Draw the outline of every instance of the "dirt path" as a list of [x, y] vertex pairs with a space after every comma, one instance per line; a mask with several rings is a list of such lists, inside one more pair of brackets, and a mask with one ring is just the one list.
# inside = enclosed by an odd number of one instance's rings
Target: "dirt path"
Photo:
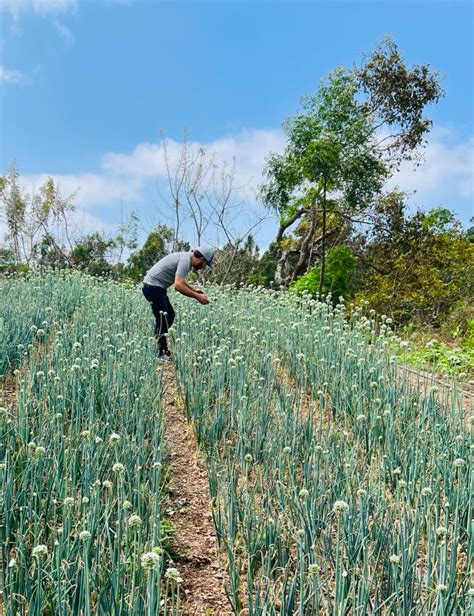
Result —
[[208, 478], [204, 458], [197, 449], [195, 436], [192, 427], [188, 424], [183, 401], [177, 388], [174, 368], [170, 365], [163, 368], [165, 388], [164, 398], [165, 406], [165, 440], [171, 456], [171, 482], [170, 503], [166, 513], [178, 532], [172, 546], [177, 553], [176, 565], [183, 579], [183, 599], [180, 612], [184, 615], [229, 615], [233, 613], [227, 600], [223, 586], [223, 571], [218, 563], [216, 535], [212, 519], [208, 486]]

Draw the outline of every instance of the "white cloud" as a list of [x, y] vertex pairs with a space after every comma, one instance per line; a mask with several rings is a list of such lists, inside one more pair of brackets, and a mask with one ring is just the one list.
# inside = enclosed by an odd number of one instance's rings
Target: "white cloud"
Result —
[[5, 68], [3, 65], [0, 65], [0, 83], [18, 83], [23, 82], [26, 78], [24, 74], [19, 71]]
[[[93, 216], [95, 207], [117, 208], [116, 215], [112, 208], [106, 218], [120, 220], [120, 204], [122, 200], [127, 208], [131, 206], [145, 215], [150, 214], [150, 201], [156, 193], [156, 180], [164, 185], [166, 171], [161, 144], [157, 143], [140, 143], [129, 153], [110, 152], [103, 155], [99, 170], [87, 173], [68, 174], [45, 173], [23, 176], [23, 187], [29, 192], [37, 188], [50, 176], [58, 183], [62, 194], [66, 196], [77, 191], [74, 201], [78, 209], [78, 217], [82, 213], [86, 218]], [[400, 171], [389, 183], [389, 187], [397, 186], [406, 191], [417, 191], [413, 200], [423, 208], [435, 207], [440, 204], [455, 210], [464, 220], [469, 220], [468, 203], [473, 194], [473, 173], [474, 139], [470, 138], [453, 143], [454, 136], [448, 131], [440, 129], [432, 132], [432, 138], [425, 151], [425, 162], [413, 172], [413, 165], [403, 165]], [[237, 186], [247, 186], [248, 196], [254, 194], [262, 180], [262, 173], [266, 159], [271, 152], [282, 152], [285, 141], [283, 133], [279, 130], [244, 130], [243, 132], [207, 142], [190, 142], [193, 148], [203, 147], [210, 153], [215, 153], [217, 160], [230, 162], [236, 158]], [[177, 162], [183, 142], [168, 139], [168, 151], [171, 168]], [[93, 225], [98, 225], [100, 221], [88, 218]]]
[[[210, 155], [215, 154], [217, 161], [230, 163], [236, 159], [237, 182], [255, 189], [262, 180], [262, 171], [264, 167], [266, 158], [270, 152], [280, 152], [284, 146], [284, 136], [280, 130], [245, 130], [236, 135], [223, 137], [209, 142], [189, 141], [189, 147], [196, 152], [200, 148], [204, 148]], [[106, 172], [116, 175], [124, 175], [138, 178], [157, 177], [166, 177], [166, 167], [161, 143], [144, 143], [136, 146], [132, 153], [126, 154], [108, 153], [103, 158], [103, 167]], [[167, 150], [171, 168], [178, 163], [183, 143], [174, 140], [167, 140]]]
[[70, 28], [63, 24], [57, 20], [53, 23], [57, 31], [67, 44], [71, 44], [74, 40], [74, 36]]
[[48, 13], [63, 13], [75, 9], [78, 4], [78, 0], [2, 0], [1, 5], [3, 9], [8, 11], [15, 16], [25, 12]]
[[94, 173], [68, 174], [43, 173], [39, 174], [30, 174], [21, 177], [22, 188], [28, 193], [32, 193], [45, 183], [48, 177], [52, 177], [58, 186], [62, 196], [66, 197], [75, 194], [73, 201], [79, 207], [85, 209], [95, 205], [112, 205], [119, 204], [122, 199], [129, 202], [134, 202], [140, 199], [140, 190], [142, 182], [132, 177], [112, 177], [106, 174]]
[[[32, 192], [45, 182], [48, 177], [52, 177], [58, 184], [63, 195], [76, 194], [74, 201], [80, 208], [88, 208], [98, 205], [114, 205], [123, 202], [140, 202], [142, 191], [146, 184], [155, 179], [166, 178], [166, 166], [163, 157], [163, 151], [160, 143], [144, 143], [136, 145], [131, 154], [107, 153], [102, 157], [101, 170], [97, 172], [73, 174], [58, 174], [53, 171], [22, 176], [22, 187], [28, 192]], [[215, 153], [218, 161], [231, 163], [236, 158], [237, 181], [238, 185], [247, 185], [254, 191], [262, 181], [261, 175], [266, 156], [272, 151], [280, 151], [284, 144], [283, 136], [279, 130], [252, 130], [208, 142], [190, 142], [193, 148], [204, 147], [210, 154]], [[183, 145], [180, 141], [168, 140], [168, 151], [171, 169], [178, 159]]]
[[398, 187], [409, 192], [415, 192], [414, 200], [421, 206], [441, 204], [448, 199], [457, 198], [464, 199], [472, 197], [474, 193], [474, 137], [470, 137], [461, 142], [452, 143], [454, 135], [451, 131], [444, 129], [433, 130], [432, 136], [424, 151], [424, 162], [415, 170], [412, 163], [404, 163], [397, 174], [390, 180], [389, 187]]

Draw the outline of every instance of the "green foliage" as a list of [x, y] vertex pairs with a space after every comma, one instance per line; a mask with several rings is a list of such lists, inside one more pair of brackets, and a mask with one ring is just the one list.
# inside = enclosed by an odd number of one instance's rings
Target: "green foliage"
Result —
[[361, 91], [366, 97], [363, 104], [368, 113], [377, 114], [378, 124], [390, 126], [394, 138], [384, 142], [389, 149], [388, 154], [392, 154], [395, 149], [403, 159], [410, 159], [416, 156], [416, 148], [423, 144], [424, 136], [433, 123], [423, 115], [426, 107], [437, 102], [443, 95], [443, 90], [440, 85], [438, 73], [431, 71], [429, 65], [424, 64], [408, 67], [399, 49], [391, 37], [386, 36], [380, 42], [374, 51], [366, 55], [363, 65], [354, 71]]
[[[363, 66], [350, 70], [340, 67], [330, 73], [329, 77], [321, 83], [315, 95], [303, 98], [302, 111], [287, 120], [284, 126], [287, 136], [287, 144], [283, 155], [273, 155], [268, 161], [266, 170], [267, 182], [262, 188], [261, 195], [264, 202], [280, 214], [280, 226], [277, 236], [280, 265], [276, 271], [276, 283], [287, 284], [313, 265], [313, 255], [319, 255], [320, 275], [319, 292], [324, 288], [326, 250], [335, 237], [340, 242], [344, 240], [344, 229], [354, 224], [354, 215], [367, 217], [376, 196], [381, 192], [384, 182], [401, 161], [416, 158], [418, 146], [422, 146], [424, 136], [431, 126], [431, 121], [423, 116], [426, 106], [438, 100], [443, 94], [438, 82], [439, 77], [424, 64], [408, 68], [394, 41], [386, 37], [371, 54], [367, 55]], [[308, 222], [295, 250], [288, 251], [283, 243], [285, 231], [297, 220]], [[339, 216], [332, 226], [327, 226], [328, 201], [333, 199], [332, 211]], [[382, 128], [388, 134], [382, 139], [378, 136]]]
[[399, 355], [402, 362], [411, 364], [417, 367], [431, 371], [457, 377], [462, 380], [474, 377], [474, 318], [467, 323], [467, 330], [464, 336], [458, 338], [455, 343], [448, 343], [433, 337], [427, 341], [427, 334], [422, 335], [418, 332], [410, 337], [411, 346], [407, 349], [402, 349]]
[[[137, 282], [142, 280], [147, 270], [153, 266], [160, 259], [172, 251], [172, 245], [174, 238], [174, 234], [173, 230], [166, 226], [160, 224], [149, 234], [142, 248], [132, 253], [128, 259], [127, 265], [124, 269], [124, 273], [125, 277]], [[178, 251], [190, 250], [189, 243], [180, 241], [176, 249]]]
[[[336, 301], [340, 297], [347, 297], [349, 290], [349, 282], [357, 263], [357, 257], [345, 246], [342, 245], [332, 249], [328, 252], [326, 266], [326, 273], [323, 288], [323, 295], [330, 293]], [[320, 268], [317, 266], [312, 268], [305, 274], [299, 277], [290, 285], [290, 289], [297, 293], [306, 292], [315, 297], [318, 292], [320, 276]]]
[[229, 243], [222, 248], [215, 251], [212, 269], [206, 275], [206, 279], [212, 282], [220, 284], [243, 285], [255, 284], [260, 285], [265, 285], [272, 278], [274, 262], [272, 261], [271, 251], [265, 254], [261, 260], [259, 249], [252, 235], [248, 235], [245, 242], [240, 242], [236, 245]]
[[284, 126], [288, 138], [285, 154], [271, 157], [266, 170], [268, 182], [262, 189], [262, 195], [265, 202], [279, 211], [284, 218], [292, 215], [302, 190], [306, 192], [312, 189], [314, 201], [321, 198], [320, 192], [325, 182], [328, 190], [339, 190], [343, 192], [346, 200], [354, 204], [356, 199], [365, 200], [375, 191], [379, 190], [386, 172], [384, 166], [373, 149], [371, 138], [374, 127], [373, 119], [364, 113], [357, 99], [357, 84], [352, 72], [339, 68], [330, 74], [326, 81], [322, 82], [316, 94], [303, 98], [303, 110], [287, 120]]
[[[384, 206], [394, 207], [397, 213], [397, 225], [392, 225], [387, 233], [385, 229], [370, 242], [365, 252], [367, 260], [371, 262], [372, 268], [366, 271], [362, 290], [357, 295], [357, 300], [365, 299], [379, 312], [390, 316], [401, 326], [413, 320], [423, 326], [440, 327], [457, 305], [474, 294], [474, 245], [466, 238], [461, 226], [451, 213], [444, 209], [438, 209], [425, 213], [420, 211], [407, 218], [399, 215], [405, 208], [403, 201]], [[384, 221], [392, 219], [384, 211]]]
[[[9, 281], [9, 297], [20, 296], [21, 306], [9, 301], [6, 316], [21, 345], [19, 373], [14, 379], [16, 394], [0, 400], [2, 512], [1, 543], [9, 549], [2, 552], [2, 605], [6, 614], [123, 614], [180, 614], [179, 600], [168, 596], [164, 575], [167, 561], [163, 554], [173, 533], [172, 523], [163, 523], [165, 502], [162, 487], [164, 478], [162, 386], [161, 377], [154, 368], [155, 346], [146, 333], [150, 325], [150, 309], [137, 290], [71, 272], [40, 275]], [[151, 571], [142, 561], [153, 551]]]
[[70, 255], [70, 261], [74, 267], [95, 276], [106, 275], [112, 271], [112, 267], [107, 258], [107, 253], [116, 246], [113, 239], [105, 239], [102, 234], [95, 232], [87, 235], [79, 242], [74, 247]]

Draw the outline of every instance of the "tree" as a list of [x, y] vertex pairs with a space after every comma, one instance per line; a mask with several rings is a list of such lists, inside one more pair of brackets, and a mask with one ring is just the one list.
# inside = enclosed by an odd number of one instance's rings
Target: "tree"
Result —
[[320, 291], [320, 267], [316, 266], [290, 284], [290, 289], [295, 292], [300, 293], [304, 291], [314, 296], [322, 292], [325, 295], [330, 293], [336, 302], [341, 297], [347, 298], [351, 290], [350, 285], [350, 281], [357, 262], [357, 258], [347, 246], [340, 245], [328, 251], [326, 265], [327, 265], [323, 288]]
[[221, 248], [215, 251], [212, 270], [205, 276], [212, 282], [219, 284], [226, 284], [245, 285], [255, 283], [259, 266], [260, 256], [259, 249], [252, 235], [250, 235], [237, 247], [232, 243], [228, 243]]
[[54, 243], [56, 251], [61, 253], [63, 258], [67, 260], [67, 251], [72, 249], [72, 243], [70, 231], [71, 215], [74, 209], [73, 202], [74, 194], [64, 199], [52, 178], [48, 178], [44, 184], [33, 194], [25, 194], [21, 189], [19, 183], [19, 174], [15, 164], [12, 164], [7, 175], [0, 177], [0, 209], [7, 226], [7, 240], [13, 253], [16, 264], [34, 262], [38, 254], [38, 245], [46, 236], [50, 244]]
[[[449, 210], [439, 208], [426, 212], [419, 211], [409, 217], [405, 217], [406, 205], [400, 193], [383, 197], [379, 206], [380, 217], [365, 246], [366, 268], [362, 288], [356, 296], [356, 301], [367, 300], [377, 310], [391, 316], [397, 323], [404, 324], [415, 319], [419, 324], [439, 327], [459, 302], [472, 297], [474, 293], [474, 246], [467, 237], [460, 223]], [[385, 221], [396, 221], [391, 225]]]
[[147, 270], [160, 259], [174, 250], [181, 251], [190, 250], [189, 243], [176, 239], [174, 230], [164, 225], [160, 224], [149, 234], [142, 248], [132, 253], [129, 257], [123, 274], [128, 278], [134, 281], [141, 281]]
[[256, 212], [254, 207], [246, 207], [243, 191], [245, 187], [237, 185], [236, 161], [220, 161], [215, 154], [190, 141], [186, 130], [182, 145], [163, 139], [161, 143], [162, 153], [168, 181], [167, 193], [161, 196], [168, 210], [172, 211], [173, 241], [172, 249], [176, 250], [182, 236], [193, 237], [195, 246], [213, 239], [218, 245], [226, 244], [228, 249], [231, 245], [234, 253], [231, 257], [232, 261], [245, 242], [268, 214]]
[[116, 246], [114, 240], [105, 238], [100, 232], [94, 232], [83, 237], [73, 248], [70, 255], [70, 262], [71, 266], [95, 276], [106, 275], [110, 274], [112, 270], [112, 266], [108, 258], [111, 250]]
[[[386, 38], [366, 60], [362, 67], [349, 70], [339, 67], [323, 82], [315, 95], [303, 99], [303, 110], [287, 121], [284, 126], [288, 138], [284, 154], [270, 156], [266, 169], [267, 182], [261, 192], [264, 202], [280, 215], [280, 225], [276, 239], [279, 252], [279, 266], [276, 273], [276, 283], [287, 284], [311, 267], [314, 255], [319, 256], [320, 268], [319, 291], [323, 289], [328, 238], [333, 246], [347, 234], [354, 224], [363, 224], [387, 178], [402, 160], [416, 159], [425, 134], [432, 124], [423, 116], [424, 106], [439, 99], [441, 92], [436, 75], [423, 65], [408, 70], [394, 42]], [[287, 238], [283, 235], [298, 221], [300, 229], [304, 220], [302, 238]]]

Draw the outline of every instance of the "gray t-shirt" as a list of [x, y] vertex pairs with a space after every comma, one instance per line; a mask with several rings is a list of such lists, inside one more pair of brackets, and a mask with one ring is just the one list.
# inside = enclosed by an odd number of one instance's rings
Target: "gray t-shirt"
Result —
[[174, 283], [176, 275], [184, 277], [191, 271], [191, 261], [192, 251], [189, 252], [178, 252], [169, 254], [158, 261], [145, 275], [143, 282], [147, 284], [167, 289]]

